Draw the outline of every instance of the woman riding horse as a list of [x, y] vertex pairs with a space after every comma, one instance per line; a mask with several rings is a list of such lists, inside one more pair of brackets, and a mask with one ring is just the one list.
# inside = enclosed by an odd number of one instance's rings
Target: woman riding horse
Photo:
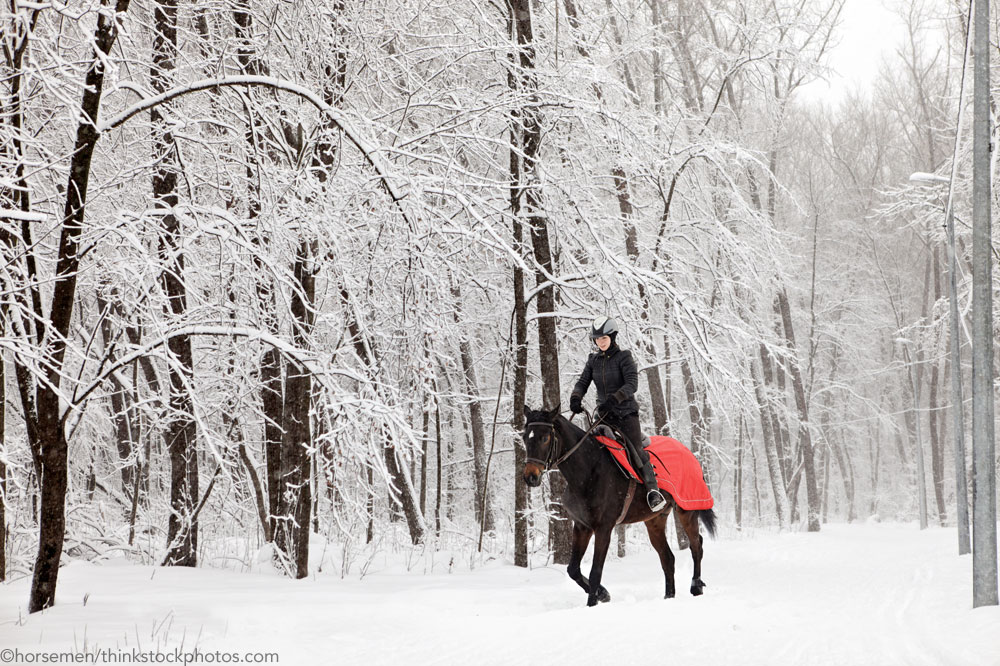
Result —
[[583, 371], [575, 385], [570, 400], [570, 409], [575, 414], [583, 412], [582, 400], [592, 381], [597, 388], [598, 414], [602, 421], [616, 428], [622, 435], [630, 463], [640, 474], [646, 489], [646, 499], [649, 506], [655, 513], [666, 507], [666, 502], [657, 485], [655, 474], [647, 453], [641, 444], [643, 440], [638, 412], [638, 404], [633, 397], [638, 388], [638, 370], [630, 352], [619, 347], [616, 341], [618, 330], [615, 320], [602, 315], [594, 320], [590, 336], [599, 350], [589, 356]]
[[[610, 600], [610, 595], [601, 583], [604, 564], [614, 528], [618, 524], [644, 522], [651, 542], [659, 557], [665, 581], [665, 598], [675, 597], [674, 570], [675, 558], [668, 545], [665, 530], [668, 514], [673, 507], [675, 517], [689, 538], [693, 563], [693, 574], [690, 590], [693, 595], [701, 595], [706, 584], [701, 580], [702, 539], [699, 533], [700, 522], [712, 536], [715, 532], [715, 515], [712, 508], [685, 510], [677, 502], [686, 500], [669, 495], [668, 509], [654, 512], [642, 502], [633, 502], [632, 497], [636, 484], [622, 474], [603, 445], [592, 435], [561, 416], [559, 406], [550, 411], [534, 411], [525, 407], [526, 424], [522, 436], [526, 451], [526, 462], [523, 473], [524, 482], [531, 487], [539, 487], [543, 472], [557, 468], [566, 481], [566, 488], [561, 498], [562, 505], [573, 521], [572, 550], [567, 572], [587, 593], [589, 607]], [[580, 564], [592, 536], [595, 542], [594, 554], [589, 577], [582, 576]], [[694, 461], [695, 474], [701, 474], [699, 465]]]

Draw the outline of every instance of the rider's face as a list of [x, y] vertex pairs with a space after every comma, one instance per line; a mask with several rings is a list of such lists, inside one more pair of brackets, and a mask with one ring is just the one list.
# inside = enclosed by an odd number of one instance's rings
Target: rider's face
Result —
[[596, 345], [601, 351], [605, 351], [609, 348], [611, 344], [611, 340], [610, 336], [605, 335], [600, 337], [595, 340]]

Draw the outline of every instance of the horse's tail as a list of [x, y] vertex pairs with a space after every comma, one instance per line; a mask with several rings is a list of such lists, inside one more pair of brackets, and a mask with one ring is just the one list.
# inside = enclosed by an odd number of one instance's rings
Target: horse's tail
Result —
[[709, 509], [705, 510], [700, 510], [694, 511], [708, 533], [714, 539], [716, 535], [716, 515], [713, 509]]

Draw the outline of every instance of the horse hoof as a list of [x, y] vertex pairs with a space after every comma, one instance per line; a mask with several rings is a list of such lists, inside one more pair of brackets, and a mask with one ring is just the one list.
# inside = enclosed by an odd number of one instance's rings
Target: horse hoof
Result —
[[598, 592], [597, 599], [602, 603], [606, 603], [611, 600], [611, 596], [607, 589], [601, 586]]
[[691, 586], [690, 591], [693, 596], [698, 596], [702, 595], [704, 591], [705, 583], [699, 579], [694, 581], [693, 581]]
[[597, 606], [598, 602], [597, 598], [592, 595], [588, 596], [587, 606], [590, 607]]
[[665, 593], [664, 599], [670, 599], [675, 598], [675, 591], [671, 590]]

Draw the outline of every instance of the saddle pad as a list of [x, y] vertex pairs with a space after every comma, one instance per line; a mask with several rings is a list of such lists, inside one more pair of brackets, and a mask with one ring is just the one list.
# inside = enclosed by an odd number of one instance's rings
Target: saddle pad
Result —
[[[646, 449], [650, 456], [659, 487], [670, 494], [681, 509], [688, 510], [707, 510], [713, 507], [714, 501], [703, 477], [702, 469], [698, 460], [690, 450], [680, 442], [672, 438], [663, 436], [651, 436], [651, 443]], [[621, 467], [633, 478], [641, 483], [641, 480], [627, 460], [627, 454], [623, 446], [615, 440], [599, 435], [595, 438], [601, 442]]]

